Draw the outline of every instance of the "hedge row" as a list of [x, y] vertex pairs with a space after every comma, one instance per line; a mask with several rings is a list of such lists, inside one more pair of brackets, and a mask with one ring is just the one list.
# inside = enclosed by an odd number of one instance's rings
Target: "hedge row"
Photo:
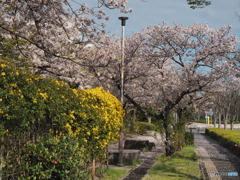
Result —
[[210, 136], [214, 139], [220, 144], [228, 149], [232, 152], [239, 157], [240, 157], [240, 131], [236, 130], [229, 130], [213, 128], [208, 128], [210, 129], [206, 129], [206, 134]]
[[116, 97], [101, 88], [92, 89], [83, 91], [69, 88], [65, 83], [54, 79], [46, 79], [25, 71], [16, 67], [10, 62], [0, 59], [0, 126], [1, 154], [0, 173], [3, 169], [3, 178], [7, 179], [11, 177], [23, 179], [83, 179], [92, 160], [104, 158], [104, 152], [109, 141], [118, 137], [118, 131], [121, 125], [123, 116], [123, 111], [120, 103]]

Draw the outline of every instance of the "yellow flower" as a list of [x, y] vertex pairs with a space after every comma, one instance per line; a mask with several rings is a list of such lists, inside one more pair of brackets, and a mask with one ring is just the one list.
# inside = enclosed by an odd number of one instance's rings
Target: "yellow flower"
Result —
[[5, 64], [1, 64], [1, 68], [4, 68], [8, 65]]
[[65, 127], [69, 128], [68, 129], [72, 127], [68, 124], [70, 123], [66, 123]]
[[18, 76], [19, 74], [19, 72], [17, 72], [14, 74]]
[[33, 103], [37, 103], [37, 102], [36, 98], [33, 98]]
[[7, 74], [4, 72], [2, 72], [1, 75], [4, 76]]
[[92, 129], [94, 130], [92, 131], [98, 132], [99, 128], [98, 127], [96, 127]]
[[86, 133], [89, 137], [91, 133], [89, 132]]
[[45, 100], [48, 96], [46, 93], [39, 93]]
[[4, 112], [1, 108], [0, 110], [0, 114], [3, 114]]
[[78, 90], [76, 89], [72, 89], [73, 93], [76, 95], [78, 95]]
[[14, 91], [12, 90], [11, 89], [9, 93], [12, 95], [14, 94]]
[[87, 116], [86, 113], [82, 112], [84, 113], [81, 113], [81, 117], [84, 118], [88, 117]]
[[9, 86], [13, 87], [17, 87], [17, 84], [14, 83]]
[[0, 102], [2, 102], [2, 99], [0, 97]]
[[75, 116], [72, 114], [69, 115], [69, 116], [74, 119], [75, 119]]

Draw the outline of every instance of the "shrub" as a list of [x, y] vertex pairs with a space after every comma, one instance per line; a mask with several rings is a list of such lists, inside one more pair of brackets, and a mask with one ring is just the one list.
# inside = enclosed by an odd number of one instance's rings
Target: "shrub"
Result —
[[82, 176], [93, 158], [97, 160], [104, 157], [104, 151], [109, 141], [118, 137], [118, 131], [122, 123], [123, 111], [120, 103], [117, 98], [102, 88], [97, 88], [83, 91], [69, 88], [65, 83], [54, 79], [50, 79], [42, 78], [18, 68], [9, 62], [0, 59], [0, 126], [2, 130], [0, 133], [1, 139], [1, 150], [3, 155], [5, 166], [3, 170], [6, 179], [13, 176], [17, 178], [43, 179], [50, 177], [54, 179], [81, 179], [79, 172]]
[[25, 168], [25, 173], [21, 174], [22, 178], [26, 178], [33, 179], [37, 177], [40, 179], [86, 179], [86, 171], [88, 166], [91, 161], [91, 157], [87, 150], [83, 145], [79, 143], [77, 138], [67, 135], [63, 135], [53, 136], [49, 135], [48, 137], [43, 137], [39, 138], [38, 143], [31, 143], [27, 144], [26, 149], [27, 153], [23, 159], [24, 163], [23, 164]]
[[210, 136], [222, 145], [238, 156], [240, 157], [240, 131], [236, 130], [229, 130], [213, 128], [208, 128], [210, 129], [206, 129], [206, 134]]
[[194, 134], [190, 132], [185, 132], [185, 145], [188, 145], [186, 146], [190, 145], [194, 145]]
[[140, 133], [141, 134], [147, 131], [154, 131], [156, 128], [154, 124], [146, 122], [137, 122], [136, 125], [136, 129], [137, 133]]

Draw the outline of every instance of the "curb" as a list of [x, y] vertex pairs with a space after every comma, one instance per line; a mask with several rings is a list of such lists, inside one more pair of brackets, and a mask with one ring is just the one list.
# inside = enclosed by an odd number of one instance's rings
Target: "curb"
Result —
[[200, 157], [199, 168], [200, 166], [201, 175], [202, 179], [205, 180], [221, 180], [223, 179], [219, 176], [215, 174], [218, 174], [218, 169], [217, 171], [216, 167], [211, 160], [209, 155], [205, 149], [206, 148], [201, 147], [197, 147], [196, 151], [198, 156]]

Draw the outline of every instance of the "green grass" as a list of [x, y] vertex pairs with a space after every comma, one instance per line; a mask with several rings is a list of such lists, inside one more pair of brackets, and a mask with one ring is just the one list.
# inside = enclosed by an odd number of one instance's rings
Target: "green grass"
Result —
[[107, 169], [104, 173], [104, 177], [100, 179], [109, 180], [117, 180], [122, 177], [127, 173], [128, 169], [118, 169], [111, 168]]
[[199, 180], [200, 178], [200, 171], [198, 165], [198, 158], [195, 152], [195, 146], [187, 146], [180, 152], [178, 152], [170, 157], [166, 157], [165, 155], [160, 156], [158, 160], [154, 166], [149, 171], [148, 175], [147, 175], [142, 179], [145, 180], [160, 180], [158, 179], [165, 180]]

